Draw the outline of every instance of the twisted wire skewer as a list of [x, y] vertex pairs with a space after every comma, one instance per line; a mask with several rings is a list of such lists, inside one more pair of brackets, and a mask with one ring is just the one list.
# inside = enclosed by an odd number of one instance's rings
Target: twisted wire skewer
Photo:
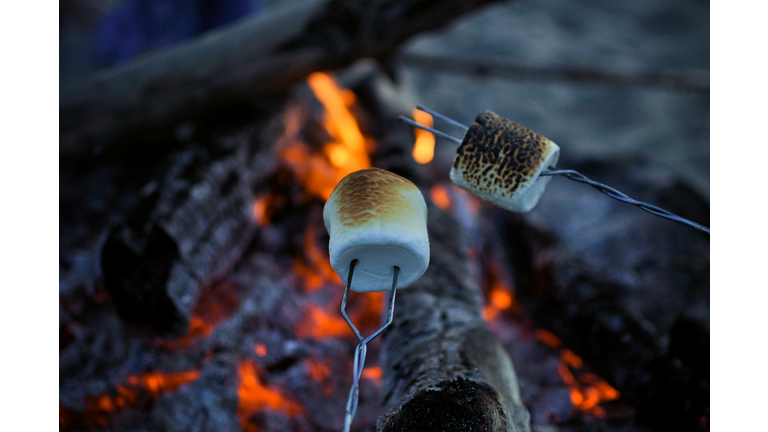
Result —
[[552, 176], [557, 175], [565, 177], [573, 181], [589, 185], [610, 197], [617, 200], [637, 207], [645, 211], [660, 217], [684, 224], [693, 228], [709, 234], [710, 232], [709, 228], [686, 219], [653, 205], [643, 202], [635, 200], [624, 194], [608, 186], [589, 179], [584, 175], [573, 170], [556, 170], [552, 171], [544, 171], [539, 176]]
[[[589, 185], [610, 197], [624, 203], [632, 205], [657, 216], [683, 224], [708, 234], [710, 233], [709, 228], [681, 217], [658, 207], [650, 204], [635, 200], [620, 192], [608, 186], [589, 179], [582, 174], [572, 170], [553, 170], [541, 172], [539, 176], [550, 176], [559, 175], [573, 181]], [[461, 144], [462, 140], [437, 130], [420, 124], [401, 115], [398, 119], [414, 127], [428, 131], [436, 135], [447, 139], [457, 144]], [[466, 131], [468, 127], [456, 121], [436, 112], [422, 106], [417, 106], [417, 109], [428, 113]]]
[[356, 412], [359, 396], [359, 383], [364, 367], [367, 350], [367, 344], [385, 330], [393, 321], [395, 298], [400, 267], [394, 266], [393, 282], [388, 309], [388, 319], [382, 326], [371, 335], [366, 338], [363, 337], [345, 311], [355, 266], [359, 260], [353, 260], [350, 265], [347, 282], [343, 296], [341, 307], [341, 312], [343, 317], [360, 341], [355, 351], [353, 367], [353, 383], [349, 395], [346, 407], [344, 422], [344, 432], [349, 432]]

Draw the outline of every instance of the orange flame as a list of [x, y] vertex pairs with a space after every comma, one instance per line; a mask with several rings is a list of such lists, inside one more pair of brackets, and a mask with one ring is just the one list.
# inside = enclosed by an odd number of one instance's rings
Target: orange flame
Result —
[[334, 78], [327, 74], [320, 72], [315, 72], [308, 77], [308, 83], [317, 98], [324, 106], [327, 111], [324, 123], [327, 130], [336, 141], [343, 144], [351, 152], [364, 152], [365, 139], [359, 129], [357, 122], [349, 109], [355, 101], [354, 93], [340, 87]]
[[262, 385], [257, 374], [255, 366], [252, 362], [247, 361], [240, 364], [239, 368], [240, 382], [238, 389], [238, 397], [239, 401], [238, 408], [242, 428], [248, 432], [258, 432], [258, 428], [250, 422], [250, 418], [256, 413], [269, 409], [281, 412], [291, 418], [304, 413], [304, 408], [299, 404], [287, 398], [276, 389], [267, 387]]
[[[339, 303], [333, 303], [333, 312], [328, 312], [316, 305], [310, 303], [306, 308], [303, 319], [299, 323], [296, 329], [297, 335], [301, 338], [310, 338], [318, 340], [328, 338], [340, 338], [352, 336], [353, 332], [337, 310]], [[347, 305], [347, 313], [357, 328], [361, 331], [377, 328], [380, 324], [379, 320], [383, 309], [384, 292], [372, 292], [351, 297]]]
[[[329, 164], [323, 160], [313, 160], [312, 172], [320, 168], [326, 177], [326, 183], [330, 179], [331, 188], [325, 187], [320, 191], [315, 191], [317, 196], [327, 200], [336, 184], [349, 173], [362, 169], [369, 168], [371, 164], [366, 150], [374, 144], [364, 137], [355, 118], [350, 109], [355, 103], [354, 93], [340, 87], [333, 77], [324, 73], [317, 72], [310, 75], [308, 79], [308, 84], [317, 98], [323, 105], [326, 111], [324, 117], [323, 124], [332, 140], [324, 146], [323, 151], [330, 164], [330, 170], [320, 166]], [[304, 186], [311, 186], [305, 182]], [[297, 155], [292, 155], [295, 160]]]
[[[433, 134], [427, 131], [418, 128], [414, 128], [416, 139], [413, 150], [412, 155], [415, 161], [420, 164], [427, 164], [433, 159], [434, 155], [435, 138]], [[416, 122], [420, 124], [431, 128], [433, 125], [433, 120], [431, 115], [415, 108], [412, 114]]]
[[304, 319], [298, 325], [296, 331], [297, 335], [301, 338], [323, 339], [336, 337], [337, 338], [344, 337], [354, 334], [342, 316], [330, 315], [317, 305], [310, 304], [307, 308]]
[[[372, 150], [374, 144], [373, 140], [363, 135], [351, 110], [356, 103], [354, 93], [339, 86], [333, 77], [327, 74], [318, 72], [310, 75], [307, 83], [324, 108], [322, 123], [330, 138], [330, 142], [325, 143], [321, 151], [316, 151], [301, 138], [302, 124], [306, 124], [306, 112], [299, 106], [291, 106], [287, 109], [283, 118], [284, 132], [278, 141], [278, 159], [289, 166], [293, 174], [302, 185], [302, 189], [307, 195], [327, 200], [338, 182], [349, 173], [372, 166], [366, 152]], [[261, 207], [255, 209], [255, 213], [261, 213]]]
[[[296, 257], [294, 260], [294, 271], [302, 277], [305, 291], [309, 292], [313, 292], [327, 284], [334, 283], [338, 285], [340, 281], [337, 275], [331, 266], [328, 253], [318, 245], [316, 234], [316, 226], [310, 224], [305, 230], [303, 241], [303, 246], [304, 257]], [[306, 259], [309, 264], [304, 264]]]
[[310, 195], [327, 201], [336, 185], [343, 177], [332, 167], [324, 156], [316, 153], [312, 153], [309, 147], [301, 141], [294, 141], [288, 147], [281, 150], [279, 155], [280, 159], [288, 164], [294, 174], [302, 185], [304, 191]]
[[430, 190], [430, 197], [436, 206], [442, 209], [447, 211], [451, 208], [452, 202], [449, 191], [445, 185], [438, 183], [433, 186]]

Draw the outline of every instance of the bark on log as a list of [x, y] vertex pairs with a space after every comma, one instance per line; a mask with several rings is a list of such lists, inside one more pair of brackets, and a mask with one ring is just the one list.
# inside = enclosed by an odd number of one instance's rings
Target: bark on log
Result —
[[123, 320], [150, 325], [160, 333], [184, 333], [188, 328], [191, 314], [202, 288], [231, 271], [251, 239], [256, 228], [253, 216], [254, 196], [252, 186], [270, 173], [273, 161], [270, 151], [255, 151], [245, 142], [233, 142], [226, 145], [193, 146], [174, 156], [162, 178], [147, 185], [138, 203], [120, 224], [112, 228], [102, 249], [102, 266], [105, 284]]
[[[460, 224], [454, 217], [434, 206], [428, 198], [428, 226], [430, 241], [430, 266], [420, 280], [410, 287], [398, 292], [393, 323], [384, 334], [381, 355], [386, 413], [377, 421], [377, 430], [382, 432], [435, 430], [446, 431], [530, 431], [530, 415], [521, 400], [517, 378], [511, 360], [499, 341], [490, 331], [481, 316], [482, 297], [478, 281], [472, 278], [467, 253], [468, 242]], [[429, 196], [422, 166], [416, 165], [411, 156], [413, 137], [409, 129], [392, 119], [388, 121], [379, 120], [388, 133], [379, 143], [375, 164], [411, 179]]]
[[302, 80], [314, 71], [341, 68], [362, 57], [377, 58], [388, 57], [407, 39], [418, 33], [438, 28], [461, 15], [498, 0], [449, 0], [438, 2], [423, 0], [311, 0], [290, 8], [270, 11], [227, 28], [209, 33], [198, 39], [151, 54], [77, 82], [62, 85], [60, 95], [60, 160], [67, 162], [92, 157], [96, 146], [99, 153], [111, 153], [119, 143], [147, 146], [168, 140], [174, 127], [185, 121], [212, 118], [214, 122], [233, 117], [247, 118], [255, 110], [260, 110], [261, 101]]

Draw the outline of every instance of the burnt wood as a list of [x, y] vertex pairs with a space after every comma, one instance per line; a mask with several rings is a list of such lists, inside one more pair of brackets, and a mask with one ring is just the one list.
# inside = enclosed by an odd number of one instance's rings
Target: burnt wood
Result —
[[188, 327], [191, 313], [197, 301], [201, 289], [230, 272], [254, 234], [256, 227], [253, 216], [254, 195], [253, 187], [271, 172], [274, 160], [269, 150], [254, 151], [245, 140], [230, 140], [230, 142], [204, 146], [194, 145], [172, 156], [168, 165], [161, 176], [144, 187], [138, 203], [121, 222], [110, 230], [102, 250], [102, 268], [105, 284], [122, 319], [129, 322], [151, 325], [154, 330], [163, 333], [184, 333]]
[[[709, 408], [709, 239], [707, 235], [681, 225], [645, 214], [620, 203], [615, 203], [581, 185], [560, 181], [551, 184], [537, 207], [538, 219], [500, 211], [495, 212], [495, 232], [503, 239], [508, 267], [513, 271], [517, 297], [537, 326], [551, 331], [621, 393], [621, 398], [635, 407], [638, 420], [656, 430], [705, 430]], [[603, 163], [584, 164], [579, 170], [630, 193], [692, 219], [707, 221], [709, 210], [706, 200], [681, 183], [659, 185], [654, 182], [628, 178], [629, 165], [642, 172], [638, 161], [612, 161], [610, 165]], [[588, 210], [601, 207], [599, 213]]]
[[458, 17], [497, 0], [450, 0], [438, 2], [423, 0], [312, 0], [293, 4], [287, 8], [271, 10], [235, 25], [208, 33], [197, 39], [137, 58], [123, 65], [99, 72], [80, 81], [62, 84], [60, 94], [60, 162], [65, 163], [92, 159], [95, 153], [106, 155], [116, 151], [124, 144], [135, 150], [137, 146], [148, 146], [166, 142], [172, 135], [173, 129], [182, 122], [205, 119], [220, 126], [222, 122], [248, 118], [254, 112], [262, 112], [272, 107], [266, 100], [316, 71], [341, 68], [360, 58], [381, 58], [390, 56], [404, 42], [415, 34], [441, 27]]
[[430, 200], [423, 166], [417, 165], [410, 155], [413, 138], [411, 131], [392, 118], [377, 120], [385, 132], [374, 156], [377, 165], [410, 179], [421, 188], [428, 202], [428, 226], [430, 242], [430, 266], [421, 279], [409, 287], [398, 292], [393, 323], [383, 336], [381, 355], [385, 412], [377, 422], [377, 431], [530, 431], [530, 415], [522, 402], [514, 367], [506, 351], [482, 319], [481, 310], [483, 300], [478, 281], [473, 276], [467, 256], [468, 244], [464, 228], [454, 217], [433, 205]]

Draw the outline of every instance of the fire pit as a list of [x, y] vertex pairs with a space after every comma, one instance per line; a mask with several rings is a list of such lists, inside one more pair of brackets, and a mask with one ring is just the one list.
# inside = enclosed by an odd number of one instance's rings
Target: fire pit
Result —
[[[637, 431], [636, 419], [660, 426], [705, 427], [709, 399], [696, 360], [701, 329], [694, 315], [670, 323], [672, 340], [657, 335], [624, 299], [628, 283], [596, 271], [593, 263], [575, 259], [569, 232], [488, 206], [441, 178], [434, 178], [411, 158], [414, 132], [397, 124], [397, 111], [375, 96], [383, 77], [377, 73], [351, 83], [359, 93], [341, 87], [332, 75], [317, 73], [299, 87], [275, 115], [227, 134], [192, 133], [186, 140], [191, 148], [174, 152], [164, 166], [143, 177], [127, 176], [132, 162], [116, 160], [78, 177], [63, 175], [63, 194], [106, 177], [121, 194], [99, 189], [90, 198], [108, 206], [86, 205], [92, 215], [106, 218], [108, 208], [124, 209], [125, 216], [88, 227], [86, 219], [61, 219], [79, 234], [65, 258], [60, 323], [60, 430], [341, 430], [356, 339], [338, 312], [344, 286], [329, 265], [322, 207], [336, 183], [349, 172], [375, 165], [409, 174], [429, 198], [432, 247], [450, 258], [434, 255], [426, 277], [434, 300], [457, 298], [457, 311], [477, 306], [476, 328], [491, 328], [487, 335], [478, 329], [464, 356], [489, 356], [495, 343], [514, 362], [512, 389], [519, 387], [518, 430], [527, 428], [528, 414], [534, 430], [602, 430], [609, 425]], [[408, 359], [409, 344], [423, 330], [408, 321], [423, 315], [421, 291], [402, 291], [393, 328], [371, 344], [353, 430], [373, 431], [396, 419], [413, 370], [397, 369], [404, 364], [427, 364], [431, 357]], [[683, 232], [672, 235], [674, 245], [655, 251], [690, 250], [687, 261], [674, 264], [688, 276], [664, 284], [686, 287], [681, 296], [696, 298], [708, 260], [708, 240]], [[383, 308], [381, 292], [352, 295], [348, 309], [355, 324], [369, 332], [378, 327]], [[657, 396], [677, 384], [684, 386], [665, 396], [667, 404], [689, 401], [687, 409], [663, 411], [643, 397], [643, 391]], [[567, 207], [578, 213], [583, 195], [577, 191], [567, 206], [553, 204], [554, 200], [574, 191], [563, 184], [563, 192], [542, 203], [546, 213]], [[670, 275], [673, 267], [650, 263], [644, 278], [657, 282]], [[202, 218], [189, 211], [212, 201], [216, 217]], [[193, 191], [215, 186], [221, 194], [210, 199]], [[442, 291], [453, 284], [475, 286], [478, 291]], [[655, 221], [639, 223], [649, 229], [678, 230]], [[159, 250], [174, 252], [169, 259], [146, 260]], [[188, 228], [217, 220], [217, 224], [195, 230]], [[557, 223], [574, 216], [552, 216]], [[228, 172], [242, 173], [235, 182]]]

